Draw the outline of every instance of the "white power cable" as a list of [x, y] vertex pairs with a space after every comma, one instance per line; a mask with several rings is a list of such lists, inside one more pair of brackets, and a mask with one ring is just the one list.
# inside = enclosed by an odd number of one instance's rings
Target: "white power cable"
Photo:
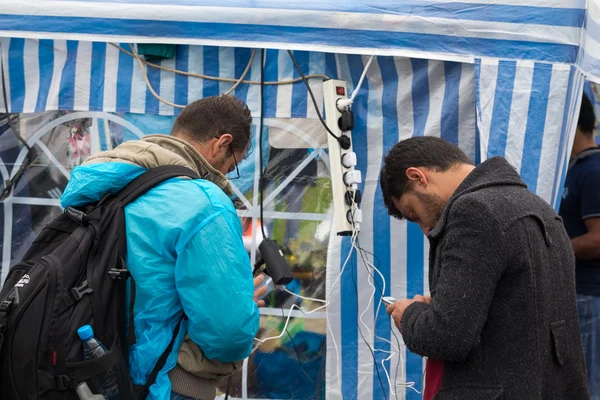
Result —
[[371, 56], [365, 66], [358, 83], [356, 87], [351, 94], [350, 98], [343, 98], [338, 100], [337, 104], [338, 110], [342, 111], [351, 108], [352, 105], [360, 89], [367, 74], [367, 72], [373, 60], [374, 60], [375, 56]]

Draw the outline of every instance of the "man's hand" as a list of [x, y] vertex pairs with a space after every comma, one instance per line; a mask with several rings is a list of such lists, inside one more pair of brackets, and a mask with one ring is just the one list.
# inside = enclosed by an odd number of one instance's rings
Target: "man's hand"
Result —
[[400, 300], [395, 303], [390, 305], [386, 307], [386, 312], [391, 315], [394, 321], [396, 326], [401, 333], [402, 331], [402, 318], [405, 311], [410, 305], [416, 302], [423, 302], [429, 304], [431, 303], [431, 297], [427, 296], [416, 295], [412, 300], [408, 299]]
[[264, 307], [266, 303], [262, 300], [258, 300], [260, 297], [264, 295], [267, 291], [267, 286], [264, 286], [259, 288], [259, 286], [263, 284], [264, 280], [264, 275], [260, 274], [258, 277], [254, 278], [254, 289], [255, 287], [254, 296], [254, 301], [257, 303], [258, 307]]

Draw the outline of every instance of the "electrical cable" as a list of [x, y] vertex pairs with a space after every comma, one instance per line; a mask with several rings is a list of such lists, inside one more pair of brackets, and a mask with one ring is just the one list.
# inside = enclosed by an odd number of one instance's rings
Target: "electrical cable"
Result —
[[[368, 268], [367, 264], [368, 262], [364, 256], [364, 253], [373, 256], [375, 270], [378, 270], [380, 264], [379, 260], [375, 254], [366, 250], [361, 247], [359, 240], [357, 240], [357, 247], [361, 253], [361, 257], [369, 274], [372, 277], [375, 284], [379, 290], [382, 299], [384, 295], [384, 290], [374, 278], [372, 271]], [[402, 357], [399, 348], [400, 350], [401, 345], [400, 340], [396, 332], [393, 328], [393, 324], [391, 321], [391, 315], [388, 319], [390, 323], [390, 328], [391, 333], [394, 337], [397, 345], [398, 357], [396, 365], [396, 372], [394, 378], [394, 387], [398, 387], [399, 385], [397, 382], [398, 378], [398, 374], [400, 369], [400, 365]], [[388, 340], [379, 337], [375, 335], [375, 337], [383, 341], [388, 342]], [[382, 276], [382, 280], [385, 286], [385, 281]], [[380, 315], [378, 309], [376, 315]], [[380, 298], [380, 305], [382, 300]], [[397, 394], [395, 396], [397, 399]], [[377, 324], [377, 321], [374, 322]], [[390, 343], [392, 346], [394, 345]], [[384, 367], [385, 370], [385, 364]]]
[[[361, 255], [361, 257], [369, 274], [373, 281], [369, 280], [370, 285], [375, 289], [374, 283], [376, 284], [382, 297], [385, 292], [385, 280], [382, 273], [371, 263], [366, 260], [363, 253], [367, 253], [372, 255], [376, 259], [375, 255], [361, 248], [358, 240], [357, 242], [357, 249]], [[422, 393], [414, 387], [415, 382], [409, 382], [397, 383], [400, 362], [403, 360], [402, 354], [400, 351], [400, 341], [393, 328], [391, 331], [396, 340], [398, 347], [394, 346], [390, 341], [384, 338], [374, 335], [374, 337], [391, 345], [396, 351], [399, 357], [398, 359], [396, 373], [394, 379], [394, 388], [401, 387], [405, 389], [411, 389], [420, 395]], [[390, 356], [384, 360], [382, 360], [382, 365], [390, 386], [391, 392], [396, 398], [397, 394], [392, 388], [390, 376], [385, 366], [385, 362], [390, 360], [395, 353], [385, 350], [376, 350], [377, 351], [381, 351], [390, 354]], [[376, 281], [372, 272], [369, 268], [369, 266], [378, 273], [384, 285], [383, 290], [377, 281]], [[361, 316], [361, 321], [371, 335], [370, 330], [362, 320], [362, 313]], [[379, 315], [379, 311], [381, 304], [381, 300], [377, 308], [376, 315]], [[367, 309], [370, 305], [374, 295], [373, 293], [370, 299]]]
[[227, 91], [222, 94], [224, 95], [228, 95], [232, 93], [243, 81], [249, 71], [251, 67], [256, 54], [256, 49], [253, 49], [250, 59], [245, 68], [245, 69], [240, 77], [236, 83]]
[[295, 67], [301, 76], [302, 79], [312, 100], [316, 113], [320, 121], [325, 128], [327, 132], [339, 142], [340, 141], [340, 137], [333, 133], [322, 116], [318, 105], [313, 92], [308, 82], [307, 78], [302, 71], [302, 70], [295, 58], [292, 52], [288, 49], [288, 53]]
[[259, 159], [259, 191], [260, 201], [259, 205], [261, 232], [262, 230], [263, 240], [268, 238], [265, 231], [264, 212], [264, 177], [263, 154], [263, 139], [264, 117], [264, 84], [265, 54], [265, 50], [261, 48], [260, 67], [260, 114], [258, 130], [259, 130], [258, 135]]
[[[358, 330], [361, 337], [371, 353], [377, 373], [378, 379], [380, 383], [383, 392], [385, 393], [385, 389], [380, 373], [377, 361], [374, 350], [364, 336], [360, 327], [358, 324]], [[359, 310], [358, 295], [358, 287], [356, 281], [354, 277], [354, 273], [351, 274], [353, 284], [355, 289], [356, 297], [356, 306]], [[353, 262], [353, 268], [357, 267]]]
[[350, 98], [344, 99], [340, 99], [337, 105], [340, 110], [345, 109], [350, 109], [359, 91], [366, 76], [368, 70], [371, 64], [375, 57], [376, 56], [371, 56], [368, 61], [364, 68], [358, 83], [356, 87], [353, 91]]
[[[300, 353], [289, 331], [289, 330], [286, 329], [285, 331], [293, 346], [295, 352], [298, 359], [298, 363], [302, 373], [308, 378], [313, 385], [317, 385], [314, 381], [308, 374], [304, 369], [302, 363], [300, 355]], [[282, 308], [281, 307], [282, 317], [285, 318], [284, 309]]]

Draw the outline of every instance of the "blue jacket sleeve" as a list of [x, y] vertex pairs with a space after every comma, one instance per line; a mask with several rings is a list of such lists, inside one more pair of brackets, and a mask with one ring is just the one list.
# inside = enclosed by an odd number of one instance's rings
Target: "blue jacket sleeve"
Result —
[[243, 245], [240, 222], [235, 213], [225, 209], [217, 210], [201, 224], [191, 238], [178, 251], [175, 272], [176, 287], [188, 320], [188, 332], [191, 338], [202, 350], [209, 359], [224, 362], [233, 362], [241, 360], [249, 356], [259, 325], [259, 314], [257, 306], [253, 299], [254, 289], [250, 261]]

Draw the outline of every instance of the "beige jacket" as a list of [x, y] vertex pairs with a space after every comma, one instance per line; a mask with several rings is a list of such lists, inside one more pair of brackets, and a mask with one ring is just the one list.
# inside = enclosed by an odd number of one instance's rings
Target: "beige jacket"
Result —
[[[214, 183], [230, 196], [233, 192], [231, 186], [224, 175], [210, 165], [197, 150], [184, 141], [170, 136], [162, 135], [149, 135], [140, 140], [126, 142], [114, 149], [89, 158], [85, 163], [112, 162], [126, 162], [138, 165], [148, 169], [166, 165], [177, 165], [187, 167], [193, 170], [201, 177]], [[169, 374], [173, 391], [186, 396], [204, 400], [213, 400], [216, 396], [216, 383], [241, 368], [241, 361], [237, 363], [223, 363], [207, 359], [200, 348], [186, 335], [178, 353], [178, 365]]]

